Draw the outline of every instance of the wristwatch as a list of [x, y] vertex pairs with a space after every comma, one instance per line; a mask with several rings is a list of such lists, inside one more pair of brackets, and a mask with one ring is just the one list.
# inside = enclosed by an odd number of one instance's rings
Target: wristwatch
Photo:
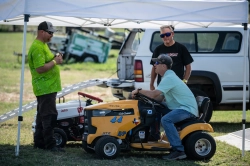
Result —
[[186, 85], [188, 81], [189, 80], [184, 79], [183, 78], [183, 81]]
[[52, 60], [55, 66], [57, 64], [55, 60]]

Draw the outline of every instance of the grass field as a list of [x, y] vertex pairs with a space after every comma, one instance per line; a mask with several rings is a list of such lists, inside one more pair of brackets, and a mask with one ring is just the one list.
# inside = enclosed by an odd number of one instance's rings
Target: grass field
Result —
[[[18, 157], [15, 156], [15, 149], [17, 137], [17, 132], [18, 122], [16, 117], [0, 124], [0, 166], [15, 165], [31, 166], [44, 165], [76, 165], [96, 165], [100, 166], [117, 165], [121, 166], [148, 165], [185, 165], [189, 166], [200, 165], [250, 165], [250, 152], [245, 152], [245, 157], [241, 157], [241, 151], [234, 147], [220, 141], [216, 141], [217, 146], [217, 150], [213, 158], [208, 161], [198, 161], [188, 160], [168, 162], [161, 159], [161, 156], [168, 152], [142, 152], [134, 151], [126, 153], [121, 153], [117, 159], [113, 160], [104, 160], [97, 158], [95, 154], [87, 154], [81, 147], [81, 142], [68, 142], [65, 148], [66, 153], [56, 154], [41, 150], [33, 150], [33, 143], [31, 127], [35, 111], [34, 109], [23, 114], [24, 121], [21, 124], [20, 147], [20, 153]], [[13, 55], [13, 51], [22, 52], [22, 33], [0, 33], [0, 38], [2, 42], [0, 48], [0, 115], [12, 110], [19, 106], [21, 64], [17, 63], [17, 57]], [[63, 87], [86, 80], [98, 78], [116, 78], [116, 51], [110, 53], [115, 55], [114, 58], [109, 58], [107, 63], [103, 64], [83, 63], [64, 65], [60, 66]], [[210, 134], [215, 137], [242, 129], [241, 121], [242, 115], [242, 111], [215, 111], [210, 122], [215, 132]], [[23, 100], [23, 104], [36, 100], [32, 91], [31, 78], [27, 64], [25, 66]], [[80, 90], [82, 91], [101, 98], [105, 101], [118, 100], [113, 97], [109, 88], [93, 87]], [[27, 36], [27, 51], [35, 36], [30, 33]], [[65, 96], [67, 100], [78, 100], [77, 92]], [[249, 118], [250, 120], [250, 112], [247, 110], [247, 121], [246, 128], [250, 127]]]

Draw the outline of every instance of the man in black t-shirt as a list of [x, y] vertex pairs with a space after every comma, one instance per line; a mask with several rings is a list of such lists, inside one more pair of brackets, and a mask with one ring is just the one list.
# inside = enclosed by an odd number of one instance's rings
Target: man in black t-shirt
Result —
[[[172, 58], [173, 62], [172, 70], [176, 73], [176, 74], [183, 82], [187, 83], [191, 73], [191, 64], [193, 61], [193, 59], [185, 46], [175, 41], [174, 41], [173, 37], [174, 37], [173, 27], [168, 25], [167, 25], [160, 27], [160, 31], [161, 35], [159, 36], [163, 39], [163, 44], [157, 46], [153, 53], [152, 58], [156, 58], [161, 54], [163, 54], [168, 53], [171, 58]], [[151, 74], [150, 89], [150, 90], [154, 90], [155, 89], [154, 84], [157, 74], [156, 75], [154, 66], [152, 66]], [[157, 84], [157, 86], [160, 82], [162, 76], [158, 75]], [[151, 60], [150, 64], [154, 65], [153, 61]], [[185, 67], [185, 72], [184, 70]]]
[[[191, 64], [193, 61], [193, 59], [185, 46], [173, 40], [174, 34], [173, 27], [168, 25], [165, 25], [160, 27], [160, 36], [164, 43], [156, 47], [153, 53], [152, 58], [158, 58], [159, 55], [168, 53], [168, 55], [172, 58], [173, 62], [172, 69], [176, 74], [183, 82], [187, 84], [187, 82], [190, 76], [191, 72]], [[150, 128], [150, 134], [151, 132], [149, 139], [151, 141], [157, 141], [160, 137], [160, 125], [161, 115], [156, 116], [156, 123], [153, 124]], [[157, 75], [157, 84], [158, 86], [161, 80], [161, 76], [155, 73], [154, 62], [151, 60], [150, 64], [152, 65], [151, 75], [150, 86], [150, 90], [155, 90], [154, 83]]]

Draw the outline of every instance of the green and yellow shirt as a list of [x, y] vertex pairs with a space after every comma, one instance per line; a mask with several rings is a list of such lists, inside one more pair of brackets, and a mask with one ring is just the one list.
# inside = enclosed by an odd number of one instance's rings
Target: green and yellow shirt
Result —
[[32, 44], [29, 50], [28, 57], [28, 59], [30, 70], [32, 77], [32, 81], [33, 91], [35, 95], [35, 96], [39, 96], [52, 93], [57, 92], [62, 90], [61, 84], [60, 73], [59, 67], [56, 65], [52, 68], [46, 72], [39, 74], [35, 69], [43, 66], [54, 59], [54, 56], [50, 50], [47, 44], [40, 41], [36, 39]]

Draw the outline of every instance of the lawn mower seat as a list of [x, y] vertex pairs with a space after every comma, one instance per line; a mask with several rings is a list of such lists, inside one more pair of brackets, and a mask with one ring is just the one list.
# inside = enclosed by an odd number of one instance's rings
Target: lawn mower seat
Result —
[[197, 96], [196, 99], [198, 105], [199, 115], [200, 115], [198, 119], [204, 121], [205, 121], [205, 119], [208, 109], [210, 103], [210, 99], [207, 97], [201, 96]]
[[210, 100], [208, 97], [201, 96], [197, 96], [196, 99], [198, 107], [199, 115], [199, 117], [197, 118], [189, 118], [184, 120], [177, 123], [175, 123], [175, 125], [178, 131], [182, 130], [182, 129], [191, 124], [198, 123], [204, 123], [205, 121], [206, 114], [209, 106]]

